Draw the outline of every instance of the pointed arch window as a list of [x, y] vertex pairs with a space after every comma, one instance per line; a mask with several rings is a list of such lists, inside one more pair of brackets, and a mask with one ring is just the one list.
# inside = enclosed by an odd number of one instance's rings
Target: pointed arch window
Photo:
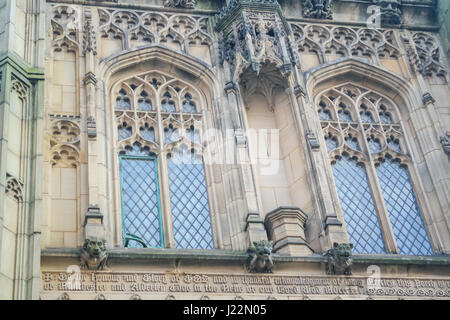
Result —
[[[396, 107], [392, 101], [378, 93], [350, 83], [324, 91], [317, 97], [318, 113], [331, 162], [331, 166], [337, 195], [347, 229], [350, 241], [354, 244], [354, 252], [359, 253], [395, 253], [413, 255], [432, 255], [433, 251], [413, 185], [409, 170], [410, 160], [406, 152], [405, 137], [398, 119]], [[321, 115], [323, 101], [331, 96], [326, 108], [338, 115], [337, 121], [329, 121]], [[334, 140], [330, 140], [330, 127], [333, 131]], [[338, 147], [334, 141], [345, 141]], [[347, 93], [350, 88], [353, 94], [350, 98]]]
[[212, 249], [214, 245], [208, 193], [201, 141], [202, 115], [202, 103], [199, 92], [188, 84], [172, 77], [155, 72], [151, 72], [128, 79], [117, 85], [115, 113], [117, 130], [117, 146], [119, 153], [120, 187], [123, 237], [125, 247], [167, 247], [189, 249]]

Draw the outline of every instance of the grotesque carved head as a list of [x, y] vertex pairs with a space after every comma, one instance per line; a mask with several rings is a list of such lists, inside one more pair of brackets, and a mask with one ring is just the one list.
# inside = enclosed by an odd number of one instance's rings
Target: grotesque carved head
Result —
[[343, 243], [339, 244], [335, 242], [333, 245], [333, 250], [335, 255], [337, 259], [342, 260], [349, 260], [352, 254], [353, 244], [347, 244]]
[[273, 242], [271, 241], [262, 240], [262, 241], [257, 242], [253, 242], [254, 250], [257, 256], [261, 258], [265, 258], [271, 255], [272, 251]]
[[90, 256], [94, 258], [99, 257], [102, 252], [106, 251], [106, 249], [105, 240], [86, 239], [83, 248]]

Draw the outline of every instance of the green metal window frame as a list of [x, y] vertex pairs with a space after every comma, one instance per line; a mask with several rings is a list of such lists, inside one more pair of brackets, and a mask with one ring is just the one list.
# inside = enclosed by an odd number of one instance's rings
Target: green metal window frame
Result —
[[[161, 202], [160, 197], [160, 193], [158, 169], [158, 158], [155, 156], [143, 156], [127, 155], [119, 154], [119, 167], [120, 183], [121, 205], [122, 230], [123, 244], [125, 248], [129, 241], [132, 240], [139, 242], [145, 247], [154, 248], [164, 248], [164, 236], [162, 218]], [[150, 246], [138, 236], [125, 233], [125, 217], [124, 206], [123, 183], [123, 177], [122, 162], [127, 159], [140, 160], [149, 160], [154, 161], [154, 170], [156, 178], [156, 185], [158, 214], [160, 233], [161, 245], [158, 247]]]

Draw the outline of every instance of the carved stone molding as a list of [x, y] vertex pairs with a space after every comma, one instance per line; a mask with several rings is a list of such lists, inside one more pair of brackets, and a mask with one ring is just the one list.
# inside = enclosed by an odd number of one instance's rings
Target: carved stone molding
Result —
[[97, 55], [97, 45], [96, 34], [95, 29], [92, 23], [91, 19], [86, 19], [86, 21], [83, 28], [84, 33], [83, 34], [83, 54], [86, 54], [87, 52], [91, 52], [95, 55]]
[[420, 73], [424, 76], [430, 76], [434, 75], [441, 76], [445, 76], [447, 73], [447, 69], [441, 61], [441, 57], [439, 45], [436, 39], [432, 36], [428, 34], [421, 32], [417, 32], [412, 36], [415, 46], [415, 52], [409, 49], [408, 54], [411, 64], [415, 65], [416, 69]]
[[302, 0], [303, 15], [305, 18], [324, 19], [332, 19], [333, 15], [332, 13], [331, 4], [332, 0]]
[[320, 149], [320, 145], [317, 138], [316, 134], [311, 130], [307, 130], [306, 133], [306, 138], [311, 149], [315, 151], [317, 151]]
[[194, 0], [165, 0], [164, 5], [166, 7], [184, 8], [189, 9], [194, 9], [195, 7], [196, 1]]
[[22, 183], [7, 173], [6, 176], [6, 183], [5, 194], [13, 198], [18, 202], [23, 202], [23, 183]]
[[57, 300], [71, 300], [68, 294], [68, 293], [65, 292], [63, 293], [59, 296]]
[[440, 140], [442, 147], [445, 153], [450, 156], [450, 131], [447, 131], [444, 136], [441, 137]]
[[[219, 42], [219, 61], [221, 65], [225, 67], [225, 62], [229, 73], [229, 79], [235, 81], [248, 68], [257, 74], [261, 72], [261, 66], [266, 63], [272, 63], [280, 70], [283, 75], [289, 74], [292, 70], [292, 66], [298, 62], [297, 58], [292, 56], [293, 52], [287, 35], [289, 34], [289, 27], [282, 14], [279, 4], [275, 1], [254, 1], [231, 1], [221, 12], [217, 17], [218, 21], [216, 25], [216, 30], [221, 33], [221, 39]], [[266, 11], [261, 11], [255, 10], [256, 5], [263, 6]]]
[[73, 52], [79, 49], [79, 45], [78, 34], [80, 26], [80, 10], [76, 7], [65, 5], [59, 5], [52, 8], [51, 22], [53, 37], [52, 45], [56, 51], [60, 51], [64, 50], [68, 51]]

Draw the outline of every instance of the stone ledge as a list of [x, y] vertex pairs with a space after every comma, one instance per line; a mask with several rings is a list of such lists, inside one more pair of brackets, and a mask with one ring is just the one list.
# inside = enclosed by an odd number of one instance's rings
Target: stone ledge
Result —
[[[174, 259], [182, 259], [194, 261], [227, 261], [244, 262], [247, 258], [247, 254], [242, 251], [220, 250], [194, 250], [162, 249], [117, 248], [109, 250], [109, 258], [117, 260], [124, 259], [149, 260], [150, 259], [167, 260]], [[446, 266], [450, 267], [450, 255], [424, 256], [396, 255], [376, 255], [356, 254], [352, 256], [354, 264], [387, 264], [410, 265], [427, 265]], [[307, 256], [287, 256], [275, 254], [273, 256], [274, 262], [285, 263], [293, 262], [294, 263], [326, 263], [327, 259], [321, 254], [314, 254]], [[79, 254], [79, 249], [47, 249], [41, 251], [41, 257], [52, 258], [52, 257], [71, 258], [77, 258]]]

